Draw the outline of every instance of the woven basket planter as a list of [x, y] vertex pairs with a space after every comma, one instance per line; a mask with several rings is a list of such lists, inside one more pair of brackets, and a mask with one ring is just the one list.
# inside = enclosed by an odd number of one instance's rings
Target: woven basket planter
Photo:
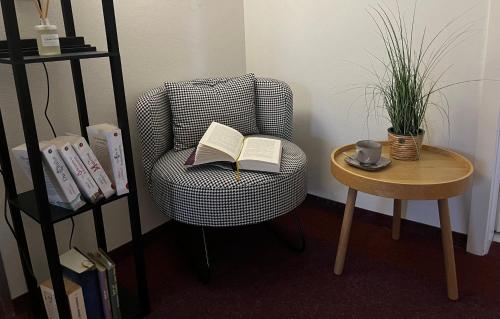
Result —
[[393, 133], [393, 129], [389, 127], [388, 132], [388, 138], [390, 145], [390, 157], [399, 160], [418, 160], [419, 158], [422, 145], [423, 138], [425, 131], [420, 128], [418, 136], [413, 136], [397, 135]]

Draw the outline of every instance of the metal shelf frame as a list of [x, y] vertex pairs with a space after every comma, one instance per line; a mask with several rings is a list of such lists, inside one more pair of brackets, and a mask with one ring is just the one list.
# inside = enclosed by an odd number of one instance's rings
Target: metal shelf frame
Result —
[[[25, 140], [28, 152], [34, 190], [28, 193], [18, 194], [16, 188], [3, 121], [0, 113], [0, 162], [3, 172], [10, 212], [16, 234], [24, 275], [28, 289], [32, 310], [36, 318], [46, 318], [45, 311], [36, 279], [34, 276], [21, 214], [24, 209], [32, 218], [35, 211], [42, 231], [49, 269], [60, 318], [71, 318], [69, 303], [65, 292], [54, 225], [58, 221], [86, 211], [92, 211], [93, 215], [97, 243], [100, 248], [107, 251], [105, 229], [101, 207], [103, 203], [96, 205], [88, 205], [83, 209], [76, 212], [64, 212], [49, 204], [42, 166], [42, 160], [39, 149], [39, 140], [36, 127], [25, 64], [66, 60], [70, 62], [79, 120], [81, 135], [87, 138], [86, 128], [89, 124], [84, 86], [80, 59], [109, 58], [118, 126], [121, 130], [128, 177], [129, 195], [120, 197], [116, 196], [107, 202], [126, 197], [128, 201], [137, 292], [135, 296], [139, 309], [124, 314], [124, 318], [140, 318], [150, 312], [140, 217], [127, 111], [113, 0], [102, 0], [102, 6], [107, 43], [107, 52], [94, 52], [79, 54], [64, 54], [48, 57], [22, 57], [21, 42], [14, 0], [0, 0], [8, 44], [9, 58], [0, 61], [11, 65], [13, 72]], [[61, 0], [65, 32], [67, 37], [76, 36], [71, 0]], [[62, 213], [61, 218], [54, 218], [54, 212]]]

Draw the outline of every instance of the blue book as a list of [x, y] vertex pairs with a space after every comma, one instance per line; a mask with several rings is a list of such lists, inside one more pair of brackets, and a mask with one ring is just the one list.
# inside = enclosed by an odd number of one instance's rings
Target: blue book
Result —
[[81, 286], [86, 307], [86, 313], [88, 318], [97, 319], [104, 319], [104, 314], [101, 297], [99, 281], [97, 268], [93, 262], [78, 250], [73, 248], [60, 256], [60, 260], [63, 271], [63, 275]]

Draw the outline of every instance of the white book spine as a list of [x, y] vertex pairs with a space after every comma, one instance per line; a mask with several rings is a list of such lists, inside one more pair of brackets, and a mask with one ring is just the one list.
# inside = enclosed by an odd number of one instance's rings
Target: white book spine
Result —
[[128, 187], [128, 180], [125, 161], [121, 131], [122, 130], [118, 129], [113, 132], [107, 132], [106, 135], [108, 150], [110, 157], [111, 164], [115, 181], [116, 189], [118, 195], [125, 194], [129, 192]]
[[74, 143], [72, 145], [75, 151], [78, 155], [89, 172], [92, 176], [94, 180], [105, 197], [108, 198], [113, 195], [115, 191], [112, 186], [112, 183], [108, 176], [104, 170], [100, 162], [90, 147], [85, 139], [81, 137]]
[[87, 199], [94, 204], [101, 197], [98, 186], [90, 174], [73, 148], [68, 142], [59, 146], [59, 144], [57, 149], [59, 153], [83, 195]]
[[[82, 289], [80, 288], [68, 295], [71, 315], [73, 319], [87, 319]], [[53, 289], [47, 286], [41, 285], [40, 287], [44, 304], [48, 319], [59, 319], [59, 315], [55, 299], [55, 295]]]
[[48, 319], [59, 319], [59, 317], [56, 303], [55, 298], [54, 291], [48, 287], [44, 286], [40, 286], [41, 291], [44, 304]]
[[122, 195], [128, 193], [128, 182], [121, 134], [121, 130], [117, 128], [105, 131], [102, 131], [91, 126], [87, 128], [89, 139], [91, 149], [99, 160], [103, 168], [111, 179], [117, 195]]
[[68, 296], [72, 317], [74, 319], [76, 318], [81, 319], [87, 319], [86, 311], [84, 301], [83, 292], [81, 288], [72, 293]]
[[75, 182], [61, 157], [58, 153], [54, 145], [49, 145], [41, 149], [43, 159], [49, 170], [48, 174], [52, 174], [58, 187], [57, 187], [61, 192], [60, 194], [64, 202], [68, 203], [73, 210], [75, 210], [86, 204], [81, 199], [81, 194]]

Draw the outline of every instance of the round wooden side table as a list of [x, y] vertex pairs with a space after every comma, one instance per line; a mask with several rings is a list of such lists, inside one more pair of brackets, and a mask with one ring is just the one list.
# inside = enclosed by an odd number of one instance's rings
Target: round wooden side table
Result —
[[[448, 298], [452, 300], [458, 300], [458, 289], [452, 235], [448, 202], [448, 198], [463, 194], [470, 186], [473, 169], [471, 162], [464, 157], [454, 152], [436, 147], [424, 145], [422, 149], [420, 160], [416, 161], [405, 161], [393, 160], [389, 167], [379, 171], [372, 172], [359, 169], [348, 165], [345, 161], [345, 153], [355, 156], [355, 145], [351, 144], [335, 149], [331, 155], [331, 173], [339, 181], [349, 187], [335, 263], [334, 271], [336, 275], [341, 275], [343, 271], [357, 193], [359, 191], [371, 194], [394, 199], [392, 238], [397, 241], [400, 236], [401, 210], [401, 200], [437, 200], [438, 204], [447, 283]], [[383, 142], [382, 156], [389, 157], [389, 146], [387, 142]]]

